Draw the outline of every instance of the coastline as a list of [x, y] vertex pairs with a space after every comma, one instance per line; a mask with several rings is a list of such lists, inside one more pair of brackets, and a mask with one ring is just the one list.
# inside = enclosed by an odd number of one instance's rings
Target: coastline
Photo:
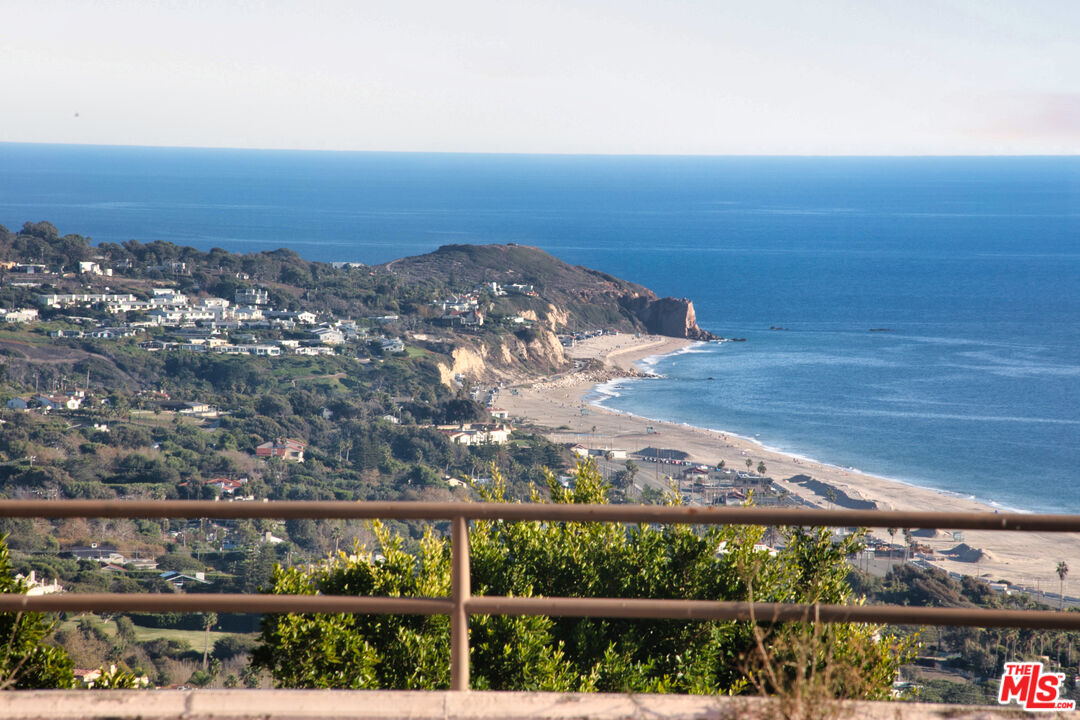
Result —
[[[585, 361], [585, 367], [549, 378], [531, 379], [511, 386], [498, 401], [511, 415], [542, 428], [552, 441], [632, 451], [648, 446], [682, 450], [697, 462], [714, 464], [723, 458], [729, 467], [738, 468], [746, 458], [764, 462], [777, 485], [814, 505], [828, 507], [829, 499], [800, 484], [785, 481], [796, 475], [807, 475], [858, 500], [870, 500], [885, 510], [929, 510], [951, 512], [993, 512], [998, 509], [986, 502], [781, 452], [738, 434], [649, 419], [606, 408], [587, 399], [600, 384], [626, 377], [647, 375], [637, 365], [645, 359], [679, 352], [695, 345], [694, 341], [654, 336], [604, 336], [583, 341], [567, 351], [569, 358]], [[962, 541], [955, 540], [950, 532], [941, 530], [933, 537], [918, 536], [918, 542], [935, 550], [934, 565], [947, 571], [1057, 593], [1059, 584], [1055, 570], [1058, 560], [1080, 563], [1080, 536], [1057, 533], [1014, 533], [965, 530]], [[941, 554], [963, 543], [983, 551], [977, 563], [950, 559]], [[886, 541], [902, 541], [899, 535], [892, 539], [883, 528], [872, 533]]]

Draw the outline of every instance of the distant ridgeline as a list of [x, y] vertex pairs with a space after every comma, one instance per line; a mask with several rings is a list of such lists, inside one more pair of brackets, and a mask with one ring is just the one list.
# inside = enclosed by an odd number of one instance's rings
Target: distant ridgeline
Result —
[[661, 298], [647, 288], [592, 269], [568, 264], [535, 247], [512, 244], [500, 245], [448, 245], [428, 254], [394, 261], [380, 267], [400, 277], [419, 282], [434, 278], [444, 278], [452, 285], [497, 285], [512, 288], [532, 288], [533, 292], [526, 294], [518, 292], [516, 302], [521, 309], [536, 314], [538, 318], [550, 318], [554, 330], [567, 329], [609, 328], [624, 331], [640, 331], [674, 337], [702, 340], [716, 339], [714, 335], [697, 327], [693, 303], [689, 299]]
[[120, 278], [160, 279], [218, 297], [232, 298], [237, 290], [257, 285], [267, 290], [270, 305], [346, 315], [362, 311], [414, 314], [431, 321], [430, 307], [445, 303], [447, 293], [483, 292], [488, 314], [517, 326], [538, 323], [555, 333], [607, 329], [703, 340], [716, 337], [697, 326], [693, 303], [689, 299], [659, 298], [651, 290], [595, 270], [568, 264], [535, 247], [516, 245], [446, 245], [433, 252], [368, 268], [359, 263], [313, 263], [286, 249], [238, 255], [217, 248], [206, 252], [162, 241], [89, 244], [89, 239], [75, 234], [61, 236], [56, 227], [47, 222], [27, 223], [17, 233], [0, 226], [0, 258], [11, 272], [16, 264], [44, 265], [39, 287], [63, 292], [65, 283], [83, 286], [87, 267], [108, 268], [112, 285], [123, 284]]

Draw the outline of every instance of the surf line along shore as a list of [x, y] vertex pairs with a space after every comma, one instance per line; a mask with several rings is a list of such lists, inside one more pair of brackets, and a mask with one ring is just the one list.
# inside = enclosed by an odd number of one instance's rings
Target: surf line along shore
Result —
[[[879, 509], [957, 512], [993, 512], [993, 506], [889, 479], [795, 457], [762, 447], [752, 440], [728, 433], [641, 418], [586, 404], [585, 398], [597, 384], [617, 378], [643, 374], [636, 364], [645, 358], [677, 352], [695, 343], [682, 339], [623, 334], [594, 337], [577, 343], [566, 355], [582, 362], [583, 368], [548, 378], [522, 380], [501, 394], [498, 402], [512, 417], [523, 418], [544, 430], [553, 442], [590, 444], [590, 438], [600, 446], [631, 451], [649, 446], [685, 451], [694, 462], [713, 465], [723, 459], [730, 468], [741, 469], [746, 459], [765, 462], [767, 473], [783, 489], [821, 507], [830, 507], [830, 500], [801, 484], [784, 481], [798, 475], [807, 475], [855, 499], [874, 501]], [[917, 536], [918, 543], [934, 549], [934, 565], [951, 572], [1057, 593], [1056, 564], [1063, 559], [1072, 566], [1080, 566], [1080, 537], [1075, 534], [965, 531], [963, 543], [980, 551], [950, 557], [943, 554], [961, 544], [949, 533], [940, 530], [934, 537]], [[903, 541], [899, 534], [892, 539], [883, 528], [873, 533], [884, 540]]]

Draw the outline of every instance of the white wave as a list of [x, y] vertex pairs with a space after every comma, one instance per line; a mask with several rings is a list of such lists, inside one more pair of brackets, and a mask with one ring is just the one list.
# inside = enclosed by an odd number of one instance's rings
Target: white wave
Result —
[[949, 490], [937, 486], [935, 482], [924, 478], [911, 478], [895, 475], [887, 475], [864, 471], [860, 469], [820, 460], [812, 456], [793, 451], [781, 445], [768, 444], [755, 437], [723, 429], [689, 423], [661, 417], [651, 417], [630, 411], [611, 408], [603, 405], [602, 400], [590, 403], [610, 413], [647, 422], [664, 423], [725, 436], [753, 444], [765, 451], [775, 453], [808, 465], [816, 465], [834, 470], [873, 477], [906, 486], [929, 491], [942, 496], [970, 500], [1004, 512], [1031, 513], [1035, 511], [1006, 504], [994, 499], [965, 492]]
[[655, 367], [660, 361], [670, 359], [687, 354], [698, 354], [708, 352], [708, 343], [700, 341], [695, 341], [689, 345], [674, 351], [645, 357], [637, 361], [635, 365], [644, 371], [651, 372], [651, 368]]

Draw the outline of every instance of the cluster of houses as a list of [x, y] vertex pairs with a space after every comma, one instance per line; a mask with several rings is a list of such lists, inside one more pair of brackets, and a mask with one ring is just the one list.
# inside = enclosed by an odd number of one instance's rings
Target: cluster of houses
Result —
[[77, 307], [101, 307], [108, 313], [116, 315], [123, 313], [140, 313], [143, 318], [137, 325], [142, 327], [163, 326], [179, 326], [198, 323], [208, 323], [213, 326], [234, 329], [256, 321], [264, 321], [264, 327], [276, 326], [291, 329], [299, 325], [315, 325], [317, 318], [316, 314], [305, 311], [277, 311], [266, 308], [269, 298], [267, 291], [257, 288], [236, 290], [232, 303], [226, 298], [208, 297], [193, 299], [173, 288], [152, 288], [150, 297], [140, 300], [130, 293], [50, 293], [36, 295], [36, 302], [41, 306], [54, 309], [67, 309]]
[[755, 505], [774, 505], [781, 504], [786, 495], [775, 486], [770, 478], [740, 471], [714, 468], [702, 465], [694, 465], [685, 468], [675, 479], [685, 502], [695, 502], [705, 505], [742, 505], [752, 496]]
[[[485, 318], [479, 306], [481, 292], [486, 292], [495, 297], [514, 295], [539, 296], [532, 285], [524, 284], [514, 284], [503, 286], [496, 282], [489, 282], [470, 292], [454, 294], [431, 305], [442, 312], [438, 322], [451, 327], [466, 328], [478, 328], [484, 325]], [[507, 319], [514, 324], [524, 324], [529, 321], [518, 315]]]
[[[315, 313], [308, 311], [275, 310], [269, 307], [270, 297], [267, 290], [260, 288], [237, 289], [232, 300], [215, 297], [192, 298], [175, 288], [153, 288], [148, 298], [140, 299], [129, 293], [40, 293], [35, 300], [42, 307], [63, 310], [85, 307], [101, 308], [111, 315], [137, 313], [136, 319], [102, 325], [90, 330], [68, 329], [54, 330], [49, 333], [51, 337], [106, 339], [133, 337], [151, 328], [165, 328], [165, 339], [153, 339], [138, 344], [146, 351], [177, 350], [272, 357], [288, 354], [312, 356], [336, 354], [334, 348], [348, 342], [366, 340], [377, 342], [383, 353], [403, 353], [407, 350], [402, 340], [381, 335], [370, 337], [368, 328], [358, 326], [355, 321], [332, 319], [321, 323]], [[252, 332], [259, 330], [280, 330], [309, 333], [307, 339], [285, 339], [260, 343]], [[0, 317], [15, 322], [28, 322], [38, 317], [38, 309], [0, 311]], [[376, 323], [397, 320], [396, 316], [372, 318]], [[79, 322], [92, 319], [72, 317]]]
[[125, 565], [132, 565], [139, 569], [153, 569], [157, 567], [156, 561], [152, 558], [129, 557], [124, 555], [115, 545], [104, 543], [92, 543], [88, 545], [78, 545], [61, 548], [61, 553], [66, 553], [77, 559], [97, 562], [106, 569], [115, 570], [123, 570]]
[[474, 292], [450, 296], [433, 304], [437, 309], [441, 310], [442, 314], [439, 319], [440, 323], [453, 327], [466, 328], [478, 328], [484, 325], [484, 316], [479, 307], [479, 294]]
[[24, 410], [37, 409], [44, 413], [57, 410], [79, 410], [86, 398], [86, 393], [81, 389], [67, 392], [55, 394], [38, 394], [26, 395], [12, 398], [5, 403], [9, 409], [18, 410]]
[[35, 322], [38, 318], [38, 310], [33, 308], [7, 309], [0, 308], [0, 321], [24, 324]]
[[633, 453], [618, 449], [591, 448], [580, 444], [569, 446], [570, 453], [580, 458], [603, 458], [610, 461], [623, 461], [631, 457], [637, 462], [642, 473], [651, 473], [654, 464], [659, 475], [659, 465], [664, 464], [663, 474], [674, 483], [685, 503], [707, 505], [742, 505], [752, 496], [755, 505], [776, 505], [795, 500], [774, 484], [770, 478], [752, 473], [725, 468], [698, 464], [683, 459], [661, 458], [656, 450], [651, 455], [643, 452]]
[[[5, 403], [8, 409], [25, 411], [34, 410], [44, 414], [54, 411], [77, 411], [90, 402], [92, 397], [84, 390], [78, 389], [53, 394], [43, 393], [19, 396], [10, 399]], [[218, 413], [214, 407], [206, 403], [187, 401], [171, 401], [166, 394], [152, 400], [153, 406], [158, 410], [191, 416], [216, 417]], [[108, 433], [108, 425], [94, 423], [93, 428]], [[107, 398], [101, 398], [100, 402], [104, 405], [108, 402]]]

